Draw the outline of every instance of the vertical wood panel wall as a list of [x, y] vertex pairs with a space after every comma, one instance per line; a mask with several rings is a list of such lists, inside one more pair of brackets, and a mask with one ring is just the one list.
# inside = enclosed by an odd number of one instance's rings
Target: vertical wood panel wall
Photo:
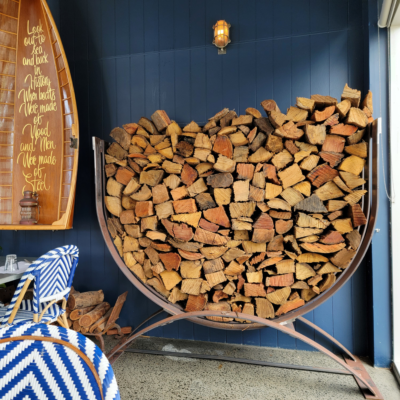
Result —
[[[0, 239], [4, 254], [14, 252], [20, 255], [39, 256], [51, 248], [68, 243], [76, 244], [80, 250], [80, 260], [73, 285], [80, 290], [104, 289], [106, 300], [112, 303], [121, 292], [130, 291], [120, 319], [120, 325], [136, 325], [157, 308], [130, 285], [114, 263], [102, 239], [95, 213], [92, 136], [108, 139], [110, 130], [125, 123], [138, 121], [141, 116], [149, 117], [155, 109], [165, 109], [171, 118], [184, 125], [194, 119], [199, 125], [225, 106], [242, 115], [247, 107], [258, 107], [263, 99], [274, 98], [283, 110], [295, 103], [297, 96], [308, 97], [312, 94], [325, 94], [340, 98], [344, 84], [366, 91], [368, 83], [367, 70], [368, 56], [365, 44], [365, 4], [361, 0], [100, 0], [49, 0], [49, 4], [58, 27], [71, 70], [78, 104], [81, 137], [77, 195], [73, 230], [62, 232], [1, 232]], [[357, 354], [366, 355], [368, 351], [368, 313], [367, 262], [363, 264], [352, 279], [332, 298], [306, 316]], [[306, 345], [270, 329], [253, 331], [237, 332], [210, 329], [184, 321], [158, 329], [153, 335], [175, 338], [304, 349], [311, 350]], [[228, 46], [226, 55], [217, 55], [217, 48], [212, 45], [212, 26], [218, 19], [225, 19], [232, 24], [231, 33], [232, 43]], [[303, 332], [322, 342], [313, 332], [300, 327]]]
[[[370, 87], [375, 95], [375, 105], [377, 112], [382, 118], [382, 133], [380, 141], [381, 150], [380, 157], [381, 157], [379, 174], [381, 188], [379, 192], [379, 211], [376, 226], [376, 232], [370, 249], [371, 255], [371, 274], [373, 285], [370, 294], [373, 307], [370, 318], [373, 332], [370, 358], [374, 360], [374, 365], [378, 367], [390, 368], [393, 360], [392, 331], [392, 296], [398, 295], [395, 289], [396, 282], [391, 280], [391, 262], [393, 268], [398, 268], [391, 259], [391, 238], [393, 247], [398, 244], [391, 237], [391, 226], [390, 222], [391, 204], [388, 197], [391, 195], [394, 203], [395, 191], [390, 182], [390, 161], [389, 146], [391, 146], [389, 135], [389, 73], [387, 65], [388, 55], [388, 39], [389, 33], [387, 29], [379, 29], [376, 22], [368, 24], [369, 54], [369, 74], [368, 78]], [[381, 1], [368, 0], [368, 21], [377, 21], [380, 14]], [[390, 290], [390, 285], [393, 285], [393, 290]]]

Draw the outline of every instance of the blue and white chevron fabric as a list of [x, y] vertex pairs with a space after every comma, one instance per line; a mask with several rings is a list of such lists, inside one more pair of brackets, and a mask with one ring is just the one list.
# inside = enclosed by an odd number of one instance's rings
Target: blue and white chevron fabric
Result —
[[[11, 301], [7, 309], [3, 314], [0, 322], [3, 323], [8, 320], [20, 293], [27, 279], [34, 279], [34, 293], [32, 305], [31, 320], [33, 319], [33, 313], [37, 314], [49, 303], [43, 299], [65, 293], [62, 297], [68, 299], [69, 291], [71, 287], [74, 274], [79, 258], [79, 251], [77, 247], [73, 245], [67, 245], [50, 251], [32, 263], [22, 277]], [[28, 314], [26, 311], [23, 316], [18, 314], [13, 324], [21, 323]], [[60, 315], [64, 312], [60, 309], [55, 313]], [[52, 312], [47, 312], [46, 319]], [[53, 309], [60, 308], [56, 305], [54, 305]], [[39, 307], [41, 302], [43, 307]], [[29, 310], [26, 307], [25, 311]]]
[[[13, 324], [32, 322], [33, 318], [33, 304], [32, 300], [23, 300], [17, 313], [12, 323]], [[65, 312], [58, 304], [52, 304], [46, 311], [43, 315], [40, 322], [43, 323], [54, 321]], [[7, 307], [0, 307], [0, 320], [1, 322], [7, 311]], [[41, 314], [45, 307], [46, 307], [47, 303], [39, 304], [39, 314]]]
[[[119, 400], [120, 396], [116, 380], [111, 366], [106, 357], [93, 342], [77, 332], [59, 327], [40, 324], [25, 324], [23, 325], [12, 325], [0, 330], [0, 399], [5, 400], [17, 399], [26, 400], [30, 399], [45, 400], [78, 400], [83, 399], [98, 400]], [[64, 343], [57, 343], [50, 341], [24, 339], [8, 340], [10, 338], [22, 337], [54, 338], [70, 344], [72, 348]], [[78, 353], [74, 349], [85, 354], [87, 358], [86, 360]]]

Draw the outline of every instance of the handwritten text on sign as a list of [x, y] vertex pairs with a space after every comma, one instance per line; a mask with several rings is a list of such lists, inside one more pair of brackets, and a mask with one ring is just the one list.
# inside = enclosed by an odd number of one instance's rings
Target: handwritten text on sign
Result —
[[52, 154], [56, 148], [56, 146], [53, 140], [46, 114], [56, 112], [57, 108], [55, 90], [52, 86], [50, 78], [42, 73], [42, 65], [49, 63], [48, 55], [42, 46], [46, 39], [41, 22], [36, 26], [30, 27], [29, 20], [27, 22], [27, 36], [24, 37], [24, 44], [29, 50], [30, 57], [23, 57], [22, 64], [30, 68], [30, 72], [24, 77], [24, 83], [29, 86], [18, 91], [18, 99], [21, 101], [18, 112], [30, 120], [24, 125], [22, 131], [23, 139], [18, 150], [17, 163], [22, 166], [22, 172], [25, 179], [25, 185], [22, 191], [26, 190], [39, 191], [46, 191], [50, 190], [50, 185], [46, 180], [46, 169], [56, 165], [57, 161], [56, 156]]

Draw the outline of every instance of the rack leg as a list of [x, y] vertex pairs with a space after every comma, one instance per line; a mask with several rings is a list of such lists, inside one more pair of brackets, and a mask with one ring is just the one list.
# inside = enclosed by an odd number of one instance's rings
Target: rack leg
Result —
[[361, 391], [366, 399], [383, 399], [382, 395], [369, 375], [367, 371], [359, 358], [355, 356], [346, 348], [332, 336], [320, 328], [318, 326], [302, 317], [298, 317], [297, 320], [302, 322], [317, 331], [326, 338], [332, 342], [342, 350], [343, 350], [346, 355], [344, 358], [345, 362], [355, 370], [359, 372], [362, 376], [370, 385], [375, 390], [376, 396], [371, 396], [368, 391], [365, 385], [355, 376], [354, 377]]
[[348, 350], [339, 342], [336, 339], [326, 332], [313, 323], [302, 317], [298, 317], [297, 320], [309, 326], [321, 334], [332, 342], [341, 349], [345, 353], [354, 361], [356, 361], [355, 356]]
[[267, 327], [271, 327], [277, 330], [287, 334], [292, 337], [300, 340], [320, 351], [338, 363], [353, 376], [357, 380], [364, 385], [366, 394], [363, 390], [364, 396], [369, 399], [380, 400], [385, 400], [377, 390], [371, 379], [364, 377], [359, 368], [354, 368], [321, 345], [289, 327], [258, 317], [240, 313], [230, 312], [204, 311], [198, 312], [187, 312], [168, 317], [149, 326], [136, 333], [133, 334], [122, 343], [119, 343], [107, 356], [111, 364], [116, 361], [115, 356], [119, 357], [136, 338], [158, 327], [163, 326], [176, 321], [185, 319], [207, 317], [222, 317], [246, 319], [256, 323], [259, 323]]
[[135, 333], [139, 328], [148, 322], [155, 317], [165, 311], [161, 308], [155, 312], [139, 324], [131, 333], [132, 334], [122, 337], [122, 338], [106, 356], [112, 366], [119, 358], [124, 352], [128, 346], [124, 346], [125, 342], [129, 341], [128, 345], [132, 342], [128, 339], [130, 339]]

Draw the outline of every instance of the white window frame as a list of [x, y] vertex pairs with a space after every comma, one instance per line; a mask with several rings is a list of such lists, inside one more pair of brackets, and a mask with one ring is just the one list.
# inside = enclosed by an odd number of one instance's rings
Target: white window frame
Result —
[[400, 383], [400, 293], [396, 290], [397, 286], [400, 281], [400, 172], [400, 132], [400, 120], [399, 116], [400, 112], [400, 13], [397, 14], [389, 28], [389, 68], [390, 76], [389, 86], [390, 138], [391, 172], [391, 186], [393, 189], [391, 194], [392, 198], [391, 217], [391, 240], [392, 262], [392, 298], [393, 306], [392, 310], [393, 324], [393, 370]]

